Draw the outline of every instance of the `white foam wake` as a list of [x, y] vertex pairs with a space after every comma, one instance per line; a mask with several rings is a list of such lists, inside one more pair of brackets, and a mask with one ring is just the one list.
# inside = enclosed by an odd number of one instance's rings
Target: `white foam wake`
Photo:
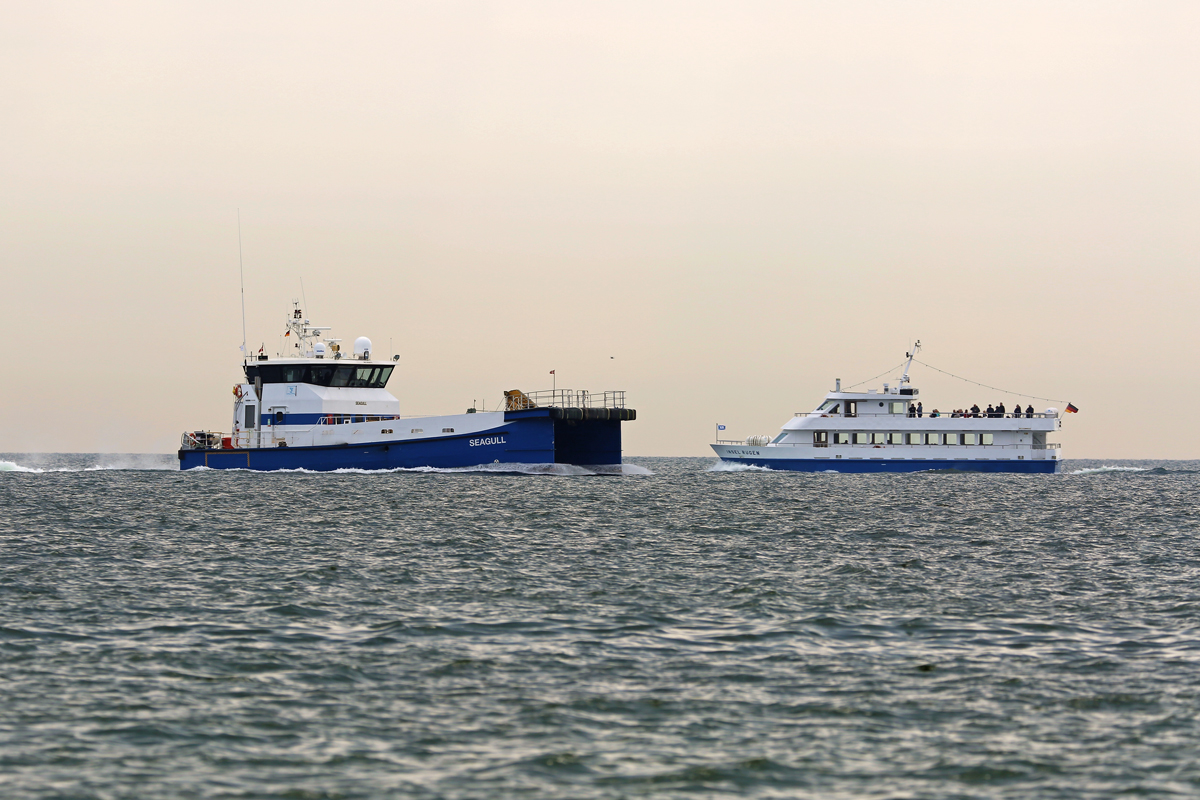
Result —
[[711, 472], [750, 472], [773, 471], [769, 467], [718, 460], [709, 467], [706, 471]]
[[0, 472], [13, 472], [36, 473], [41, 473], [46, 471], [46, 470], [35, 468], [25, 467], [10, 461], [0, 461]]
[[102, 471], [174, 471], [178, 469], [175, 458], [156, 455], [122, 454], [101, 454], [82, 456], [65, 456], [35, 454], [28, 459], [39, 466], [25, 465], [10, 460], [0, 460], [0, 472], [30, 473], [34, 474], [51, 473], [68, 473]]
[[1123, 466], [1103, 466], [1096, 468], [1086, 468], [1072, 471], [1066, 474], [1076, 475], [1097, 474], [1124, 472], [1135, 472], [1150, 471], [1146, 468]]

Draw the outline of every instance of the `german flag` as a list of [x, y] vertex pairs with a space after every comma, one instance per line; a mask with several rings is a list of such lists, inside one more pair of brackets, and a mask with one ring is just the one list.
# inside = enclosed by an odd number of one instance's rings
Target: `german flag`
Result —
[[1078, 413], [1079, 409], [1072, 404], [1068, 403], [1064, 413]]

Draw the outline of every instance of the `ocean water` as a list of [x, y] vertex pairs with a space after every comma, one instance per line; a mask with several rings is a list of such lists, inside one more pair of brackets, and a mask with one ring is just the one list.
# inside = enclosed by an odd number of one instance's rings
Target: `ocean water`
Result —
[[0, 798], [1067, 798], [1200, 796], [1200, 462], [1068, 462], [1065, 475], [844, 475], [713, 469], [712, 459], [632, 459], [631, 475], [613, 476], [416, 472], [330, 474], [175, 471], [174, 456], [0, 456]]

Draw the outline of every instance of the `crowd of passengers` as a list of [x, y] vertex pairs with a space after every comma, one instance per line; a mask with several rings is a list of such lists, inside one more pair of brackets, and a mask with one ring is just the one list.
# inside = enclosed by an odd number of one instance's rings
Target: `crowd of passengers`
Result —
[[[1023, 413], [1018, 403], [1010, 415], [1003, 403], [999, 403], [995, 406], [990, 405], [982, 412], [977, 404], [968, 409], [957, 409], [950, 413], [951, 418], [1003, 418], [1011, 416], [1013, 418], [1032, 418], [1034, 414], [1033, 405], [1028, 405]], [[924, 417], [923, 404], [919, 402], [915, 405], [910, 404], [908, 410], [908, 417]], [[934, 409], [929, 414], [930, 418], [935, 418], [943, 416], [938, 409]]]

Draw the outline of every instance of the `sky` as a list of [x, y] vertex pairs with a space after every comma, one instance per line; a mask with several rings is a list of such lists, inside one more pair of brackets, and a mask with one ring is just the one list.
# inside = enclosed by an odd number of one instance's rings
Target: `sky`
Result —
[[0, 14], [0, 319], [8, 339], [0, 384], [0, 452], [173, 452], [184, 429], [229, 430], [243, 334], [240, 259], [249, 347], [274, 353], [296, 297], [311, 320], [347, 340], [364, 335], [401, 360], [389, 386], [405, 414], [460, 413], [472, 404], [496, 406], [506, 389], [563, 388], [624, 389], [639, 418], [623, 428], [627, 456], [707, 456], [717, 422], [729, 438], [773, 433], [797, 411], [813, 409], [835, 381], [894, 380], [913, 340], [923, 342], [919, 361], [997, 390], [962, 382], [918, 364], [911, 373], [927, 409], [1022, 401], [1039, 408], [1077, 405], [1058, 437], [1068, 459], [1200, 459], [1200, 416], [1185, 412], [1196, 395], [1200, 237], [1200, 5], [1193, 2], [570, 2], [9, 3]]

